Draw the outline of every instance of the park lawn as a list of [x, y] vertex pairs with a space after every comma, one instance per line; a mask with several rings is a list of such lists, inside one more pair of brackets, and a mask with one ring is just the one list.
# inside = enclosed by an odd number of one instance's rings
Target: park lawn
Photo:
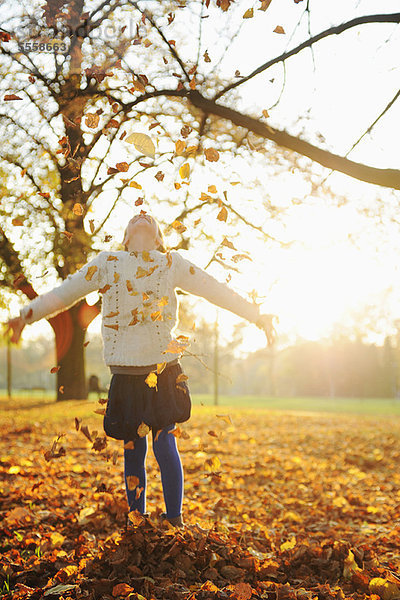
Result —
[[189, 527], [181, 533], [161, 531], [157, 524], [157, 515], [164, 509], [159, 470], [151, 450], [147, 456], [148, 478], [147, 509], [150, 513], [151, 526], [139, 522], [131, 538], [123, 533], [127, 509], [123, 479], [123, 443], [108, 438], [105, 444], [93, 444], [83, 432], [98, 440], [103, 436], [97, 400], [56, 402], [25, 398], [0, 401], [0, 553], [8, 566], [0, 571], [0, 586], [7, 599], [23, 599], [61, 585], [68, 585], [68, 598], [79, 600], [96, 588], [96, 597], [118, 597], [116, 585], [123, 583], [145, 598], [175, 598], [176, 585], [183, 585], [201, 599], [221, 598], [218, 589], [229, 595], [234, 584], [236, 597], [270, 598], [338, 600], [354, 596], [359, 600], [377, 600], [380, 587], [373, 580], [380, 577], [388, 585], [400, 563], [400, 420], [397, 416], [310, 411], [311, 399], [299, 400], [296, 411], [279, 399], [284, 408], [245, 408], [243, 401], [235, 406], [194, 404], [192, 418], [179, 427], [189, 435], [183, 437], [176, 432], [185, 472], [184, 518]]

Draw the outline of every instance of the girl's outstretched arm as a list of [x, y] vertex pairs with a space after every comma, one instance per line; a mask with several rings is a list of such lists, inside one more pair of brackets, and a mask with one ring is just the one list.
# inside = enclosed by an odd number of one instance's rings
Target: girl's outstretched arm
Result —
[[256, 304], [249, 302], [226, 285], [215, 278], [182, 256], [178, 251], [172, 252], [174, 271], [174, 286], [190, 293], [204, 298], [216, 305], [226, 309], [235, 314], [255, 324], [266, 332], [269, 345], [274, 342], [274, 331], [272, 323], [273, 315], [260, 315], [259, 307]]
[[48, 292], [38, 296], [20, 310], [20, 316], [8, 321], [7, 326], [7, 332], [11, 327], [14, 331], [11, 341], [18, 341], [24, 325], [32, 323], [44, 318], [52, 317], [69, 308], [82, 298], [91, 292], [97, 290], [102, 287], [104, 278], [104, 268], [105, 252], [100, 252], [96, 257], [75, 273], [69, 276], [58, 286]]

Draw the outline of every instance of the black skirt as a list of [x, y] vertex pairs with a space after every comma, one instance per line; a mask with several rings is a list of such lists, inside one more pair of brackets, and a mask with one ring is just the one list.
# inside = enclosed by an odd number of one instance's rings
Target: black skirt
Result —
[[157, 377], [157, 389], [149, 386], [145, 381], [147, 375], [113, 374], [111, 379], [106, 410], [104, 417], [103, 424], [106, 435], [115, 439], [128, 440], [134, 440], [140, 437], [137, 432], [139, 425], [144, 422], [152, 431], [157, 431], [175, 423], [179, 423], [189, 420], [191, 412], [191, 400], [188, 386], [185, 381], [176, 382], [177, 377], [183, 372], [180, 363], [166, 367]]

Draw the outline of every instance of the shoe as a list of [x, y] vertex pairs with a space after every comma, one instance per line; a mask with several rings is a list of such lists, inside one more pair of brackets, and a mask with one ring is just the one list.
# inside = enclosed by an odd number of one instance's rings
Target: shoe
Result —
[[166, 513], [161, 513], [160, 517], [162, 522], [168, 521], [166, 522], [168, 522], [175, 527], [183, 528], [184, 527], [184, 523], [181, 514], [177, 517], [169, 518], [167, 517]]

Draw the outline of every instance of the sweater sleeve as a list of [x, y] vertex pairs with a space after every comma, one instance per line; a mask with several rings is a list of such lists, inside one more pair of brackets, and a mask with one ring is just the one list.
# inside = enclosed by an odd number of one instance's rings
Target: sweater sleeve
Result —
[[249, 302], [226, 285], [215, 278], [182, 256], [178, 251], [172, 253], [173, 257], [174, 271], [174, 286], [190, 293], [204, 298], [210, 302], [235, 314], [255, 324], [260, 314], [258, 305]]
[[105, 278], [104, 259], [104, 252], [100, 252], [96, 257], [85, 265], [79, 270], [73, 274], [69, 275], [61, 284], [48, 292], [38, 296], [20, 310], [20, 315], [23, 319], [25, 323], [30, 324], [44, 318], [53, 317], [71, 307], [79, 300], [91, 292], [97, 290], [102, 287]]

